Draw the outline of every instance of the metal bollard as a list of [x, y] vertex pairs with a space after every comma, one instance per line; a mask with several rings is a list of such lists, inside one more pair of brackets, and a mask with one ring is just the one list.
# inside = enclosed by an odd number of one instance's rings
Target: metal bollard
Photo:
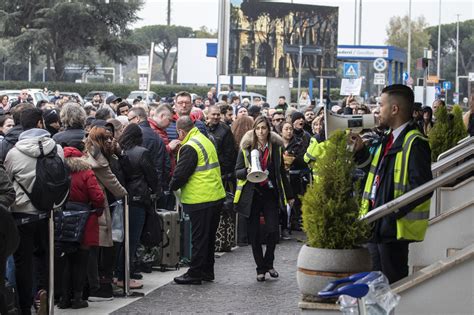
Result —
[[129, 296], [130, 294], [129, 282], [130, 280], [130, 260], [129, 262], [130, 257], [129, 236], [129, 204], [128, 195], [125, 196], [124, 205], [124, 249], [125, 255], [124, 260], [125, 264], [124, 271], [125, 272], [124, 279], [124, 284], [125, 296]]
[[125, 255], [124, 260], [124, 273], [125, 271], [124, 278], [124, 297], [143, 297], [145, 293], [138, 292], [134, 292], [130, 291], [130, 255], [129, 232], [130, 229], [129, 224], [129, 197], [127, 194], [124, 199], [123, 209], [124, 209], [124, 255]]
[[49, 282], [48, 303], [48, 314], [53, 315], [54, 313], [54, 209], [50, 212], [49, 225]]

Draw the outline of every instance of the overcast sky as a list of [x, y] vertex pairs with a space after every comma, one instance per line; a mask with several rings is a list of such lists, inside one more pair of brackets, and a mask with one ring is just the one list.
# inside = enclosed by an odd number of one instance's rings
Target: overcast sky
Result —
[[[386, 28], [390, 17], [408, 15], [409, 0], [362, 0], [362, 45], [384, 45], [386, 38]], [[172, 0], [171, 24], [186, 26], [196, 29], [203, 25], [213, 30], [217, 30], [218, 14], [218, 0]], [[353, 44], [355, 0], [294, 0], [294, 2], [319, 5], [339, 6], [339, 25], [338, 44]], [[441, 24], [456, 22], [456, 14], [461, 14], [460, 19], [462, 21], [474, 18], [474, 0], [441, 0]], [[140, 27], [145, 25], [166, 24], [167, 0], [145, 0], [145, 4], [139, 15], [142, 20], [136, 23], [135, 27]], [[422, 15], [426, 18], [430, 26], [438, 25], [439, 13], [439, 0], [412, 0], [412, 19]], [[283, 2], [292, 2], [288, 0]]]

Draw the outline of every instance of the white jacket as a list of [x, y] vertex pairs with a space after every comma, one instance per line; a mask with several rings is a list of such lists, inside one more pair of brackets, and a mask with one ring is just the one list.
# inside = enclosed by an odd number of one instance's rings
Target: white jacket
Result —
[[38, 214], [39, 212], [32, 204], [30, 200], [18, 183], [19, 182], [31, 193], [36, 177], [36, 162], [40, 154], [39, 142], [42, 143], [44, 154], [50, 153], [56, 146], [58, 155], [64, 160], [64, 155], [62, 147], [55, 142], [50, 136], [49, 132], [43, 129], [34, 128], [23, 132], [19, 135], [19, 140], [13, 148], [8, 153], [5, 158], [4, 165], [16, 192], [16, 198], [14, 203], [11, 207], [11, 212], [30, 214]]

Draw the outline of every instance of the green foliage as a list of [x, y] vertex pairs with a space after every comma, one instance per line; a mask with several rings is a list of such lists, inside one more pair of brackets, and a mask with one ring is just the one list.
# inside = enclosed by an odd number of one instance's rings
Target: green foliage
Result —
[[[423, 57], [423, 48], [428, 47], [430, 37], [429, 33], [423, 30], [429, 25], [426, 20], [422, 15], [415, 20], [412, 19], [411, 25], [412, 27], [412, 41], [411, 48], [412, 52], [411, 73], [413, 73], [415, 68], [416, 59]], [[399, 17], [401, 16], [393, 16], [390, 20], [386, 30], [388, 39], [387, 37], [386, 44], [396, 46], [404, 49], [408, 49], [408, 35], [409, 17], [407, 16]]]
[[317, 182], [310, 186], [303, 197], [302, 202], [303, 229], [306, 233], [308, 245], [312, 247], [331, 249], [349, 249], [357, 247], [368, 235], [369, 228], [365, 222], [359, 220], [359, 199], [353, 194], [357, 189], [353, 183], [352, 174], [355, 167], [353, 160], [353, 154], [346, 149], [347, 143], [347, 135], [342, 131], [338, 131], [331, 136], [325, 145], [325, 155], [320, 158], [314, 169], [318, 177]]
[[440, 106], [436, 111], [436, 121], [433, 127], [429, 133], [429, 140], [432, 153], [432, 161], [436, 161], [438, 156], [443, 152], [450, 148], [450, 143], [448, 135], [449, 134], [449, 130], [448, 113], [446, 107]]
[[432, 153], [432, 161], [437, 161], [438, 156], [456, 145], [458, 141], [467, 136], [467, 132], [462, 117], [462, 110], [458, 104], [453, 109], [452, 113], [448, 113], [446, 107], [442, 106], [438, 107], [435, 113], [436, 121], [428, 136]]
[[151, 42], [155, 42], [155, 53], [161, 60], [162, 70], [167, 84], [171, 84], [171, 74], [177, 60], [177, 53], [173, 53], [177, 48], [179, 38], [186, 38], [194, 36], [193, 28], [173, 25], [170, 26], [166, 25], [150, 25], [135, 29], [131, 37], [133, 41], [141, 46], [143, 51], [149, 51]]
[[[38, 82], [16, 81], [0, 81], [0, 90], [7, 89], [38, 88], [42, 88], [46, 86], [51, 91], [57, 90], [61, 91], [76, 92], [83, 96], [89, 92], [95, 90], [111, 91], [116, 95], [123, 98], [128, 96], [131, 91], [138, 90], [138, 86], [135, 84], [117, 84], [95, 83], [86, 83], [58, 82]], [[200, 95], [206, 95], [207, 91], [209, 91], [209, 87], [205, 86], [192, 86], [170, 85], [151, 85], [151, 90], [161, 96], [167, 96], [172, 92], [177, 92], [183, 90]]]
[[217, 38], [218, 36], [217, 30], [215, 31], [206, 27], [207, 26], [201, 26], [199, 29], [195, 30], [194, 31], [194, 37], [197, 38]]
[[[474, 50], [474, 19], [470, 19], [459, 23], [459, 75], [467, 75], [469, 71], [471, 73], [474, 66], [474, 59], [471, 54]], [[443, 77], [452, 81], [455, 81], [455, 70], [456, 38], [456, 23], [450, 23], [441, 25], [441, 62], [443, 70], [450, 63], [452, 70], [448, 75], [444, 70]], [[429, 45], [432, 47], [434, 55], [433, 62], [437, 60], [436, 56], [438, 47], [438, 25], [424, 29], [430, 36], [430, 40]], [[460, 84], [465, 84], [465, 80], [460, 80]], [[447, 57], [451, 56], [454, 58], [447, 59]]]
[[14, 45], [15, 54], [27, 56], [31, 47], [33, 63], [38, 56], [42, 55], [46, 56], [48, 65], [51, 63], [54, 67], [57, 80], [63, 80], [65, 66], [70, 61], [68, 55], [93, 47], [100, 53], [104, 54], [115, 62], [124, 62], [125, 57], [136, 54], [139, 48], [128, 39], [130, 25], [138, 20], [137, 14], [143, 3], [143, 0], [125, 1], [114, 1], [109, 3], [95, 0], [73, 1], [58, 0], [44, 1], [6, 0], [0, 2], [0, 36], [11, 38]]
[[458, 105], [455, 105], [452, 110], [453, 118], [452, 140], [452, 146], [455, 146], [460, 140], [464, 138], [468, 135], [466, 127], [463, 121], [463, 112], [462, 108]]

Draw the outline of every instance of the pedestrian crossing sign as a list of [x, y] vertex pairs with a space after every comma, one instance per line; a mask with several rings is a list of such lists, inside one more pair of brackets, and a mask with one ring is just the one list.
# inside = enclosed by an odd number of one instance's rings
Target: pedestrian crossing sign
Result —
[[343, 76], [346, 78], [358, 78], [359, 76], [359, 63], [344, 63], [343, 72]]

